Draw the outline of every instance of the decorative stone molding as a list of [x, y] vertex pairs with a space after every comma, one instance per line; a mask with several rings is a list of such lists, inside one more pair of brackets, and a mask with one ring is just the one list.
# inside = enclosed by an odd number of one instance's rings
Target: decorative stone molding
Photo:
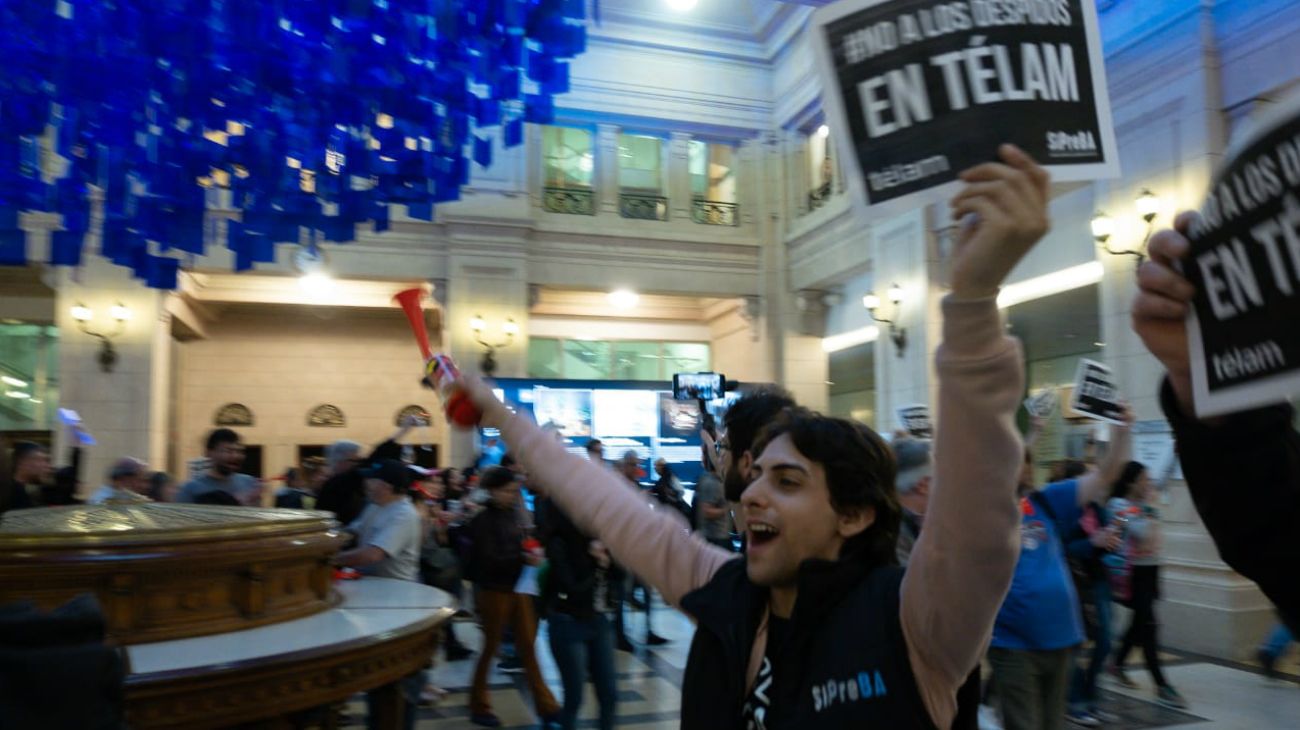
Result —
[[825, 335], [827, 314], [829, 310], [827, 292], [816, 290], [800, 290], [795, 295], [795, 304], [798, 315], [798, 331], [806, 335], [821, 337]]
[[762, 309], [762, 299], [758, 296], [747, 296], [742, 298], [742, 305], [739, 310], [739, 314], [744, 321], [749, 325], [751, 333], [751, 339], [757, 342], [760, 338], [760, 317]]
[[447, 291], [447, 279], [430, 279], [431, 289], [431, 298], [441, 309], [445, 309], [447, 305], [448, 294]]
[[416, 418], [419, 426], [428, 427], [432, 424], [432, 417], [429, 410], [419, 405], [411, 404], [399, 410], [394, 419], [395, 425], [400, 427], [405, 419], [412, 416]]
[[345, 418], [343, 412], [336, 406], [329, 404], [323, 404], [313, 409], [308, 416], [308, 425], [314, 427], [341, 427], [345, 426]]
[[241, 427], [253, 426], [255, 422], [253, 414], [248, 407], [240, 403], [229, 403], [219, 408], [214, 417], [214, 425], [228, 427], [243, 426]]

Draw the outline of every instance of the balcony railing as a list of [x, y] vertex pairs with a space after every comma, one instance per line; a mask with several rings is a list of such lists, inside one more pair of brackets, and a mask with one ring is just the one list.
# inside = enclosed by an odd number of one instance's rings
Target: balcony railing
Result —
[[833, 194], [831, 181], [828, 181], [816, 189], [808, 193], [809, 205], [809, 211], [815, 210], [821, 207], [827, 203]]
[[736, 226], [739, 222], [739, 204], [705, 200], [696, 198], [692, 202], [692, 219], [695, 223], [707, 225]]
[[645, 220], [666, 221], [668, 212], [667, 198], [663, 196], [637, 193], [620, 192], [620, 215], [625, 218]]
[[544, 187], [543, 192], [543, 209], [548, 212], [554, 213], [595, 216], [596, 212], [596, 203], [594, 190], [590, 188], [572, 188]]

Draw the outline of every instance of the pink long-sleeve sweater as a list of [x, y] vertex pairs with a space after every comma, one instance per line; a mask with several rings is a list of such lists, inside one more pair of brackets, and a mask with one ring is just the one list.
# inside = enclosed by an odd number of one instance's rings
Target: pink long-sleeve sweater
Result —
[[[956, 713], [956, 693], [987, 647], [996, 615], [1009, 586], [1019, 551], [1016, 485], [1023, 449], [1012, 419], [1024, 388], [1019, 343], [1005, 334], [994, 298], [962, 301], [949, 297], [942, 302], [944, 342], [936, 353], [939, 395], [934, 453], [935, 473], [924, 529], [915, 546], [901, 589], [900, 617], [917, 686], [935, 725], [949, 728]], [[485, 414], [486, 425], [498, 425], [506, 442], [530, 475], [582, 529], [601, 538], [616, 559], [659, 590], [667, 603], [676, 605], [684, 595], [706, 584], [722, 564], [737, 557], [684, 532], [680, 521], [654, 510], [608, 469], [565, 452], [563, 446], [529, 420], [502, 410]], [[764, 620], [750, 656], [761, 658], [767, 640]]]

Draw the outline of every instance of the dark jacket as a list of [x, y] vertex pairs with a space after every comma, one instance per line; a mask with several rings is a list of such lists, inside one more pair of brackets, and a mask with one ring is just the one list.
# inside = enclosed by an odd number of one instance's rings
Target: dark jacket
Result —
[[[913, 677], [899, 614], [902, 568], [892, 567], [873, 568], [850, 558], [834, 562], [808, 561], [800, 569], [797, 601], [782, 646], [768, 648], [768, 656], [774, 657], [772, 686], [766, 692], [772, 704], [763, 724], [770, 730], [793, 728], [890, 728], [896, 730], [933, 727]], [[746, 679], [750, 653], [769, 593], [748, 580], [744, 558], [726, 563], [707, 585], [683, 597], [682, 608], [698, 621], [682, 684], [681, 730], [739, 730], [744, 727], [742, 708], [747, 698]]]
[[1294, 412], [1290, 405], [1280, 405], [1232, 414], [1210, 425], [1184, 415], [1167, 381], [1161, 391], [1161, 404], [1174, 430], [1182, 469], [1196, 507], [1223, 560], [1236, 571], [1258, 584], [1292, 629], [1300, 632], [1300, 543], [1294, 535], [1300, 527], [1300, 437], [1293, 425]]
[[470, 555], [468, 570], [469, 576], [477, 588], [496, 591], [512, 592], [523, 570], [523, 542], [525, 535], [515, 508], [501, 508], [491, 502], [469, 523]]
[[34, 507], [24, 484], [13, 479], [5, 480], [0, 476], [0, 514], [10, 510], [24, 509]]
[[76, 728], [80, 730], [118, 730], [124, 727], [124, 682], [127, 666], [123, 649], [104, 645], [105, 625], [103, 614], [94, 594], [83, 594], [48, 613], [39, 611], [28, 602], [0, 606], [0, 728]]
[[367, 503], [364, 478], [360, 473], [360, 467], [376, 462], [391, 459], [400, 459], [402, 446], [391, 440], [386, 440], [377, 446], [363, 464], [351, 470], [330, 476], [322, 485], [316, 504], [315, 509], [334, 513], [340, 524], [346, 527], [360, 515]]
[[562, 613], [581, 619], [591, 618], [595, 615], [594, 604], [599, 568], [589, 551], [589, 546], [593, 538], [581, 532], [563, 512], [551, 500], [539, 501], [537, 521], [543, 526], [542, 535], [549, 568], [541, 597], [544, 610], [548, 613]]

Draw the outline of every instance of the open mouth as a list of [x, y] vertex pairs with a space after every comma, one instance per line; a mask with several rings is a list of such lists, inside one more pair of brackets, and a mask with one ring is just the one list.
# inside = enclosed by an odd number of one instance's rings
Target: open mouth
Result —
[[777, 528], [767, 523], [761, 522], [749, 522], [747, 526], [748, 528], [749, 541], [751, 546], [762, 546], [774, 540], [781, 533]]

